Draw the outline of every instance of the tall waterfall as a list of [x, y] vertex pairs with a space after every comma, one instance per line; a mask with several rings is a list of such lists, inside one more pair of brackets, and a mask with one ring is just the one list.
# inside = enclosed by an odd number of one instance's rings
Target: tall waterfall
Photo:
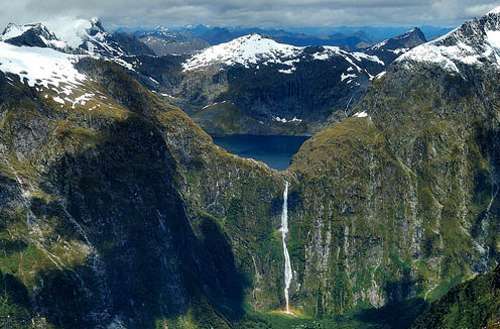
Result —
[[282, 240], [284, 256], [285, 263], [284, 270], [284, 285], [285, 283], [284, 291], [286, 307], [286, 313], [290, 313], [289, 296], [289, 288], [291, 283], [292, 277], [292, 271], [290, 258], [289, 253], [287, 247], [286, 240], [288, 233], [288, 213], [287, 208], [288, 188], [289, 184], [285, 181], [285, 187], [283, 195], [283, 206], [281, 218], [281, 224]]

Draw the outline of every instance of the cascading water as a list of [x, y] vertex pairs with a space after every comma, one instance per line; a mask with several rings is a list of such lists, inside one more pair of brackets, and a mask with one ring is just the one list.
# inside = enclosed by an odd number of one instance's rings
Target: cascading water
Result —
[[282, 240], [284, 256], [285, 263], [284, 270], [284, 280], [285, 286], [284, 291], [286, 307], [286, 313], [290, 313], [289, 296], [289, 289], [292, 279], [292, 271], [290, 258], [289, 253], [287, 247], [286, 240], [288, 233], [288, 213], [287, 208], [288, 188], [289, 184], [285, 181], [285, 187], [283, 195], [283, 206], [281, 218], [281, 224]]

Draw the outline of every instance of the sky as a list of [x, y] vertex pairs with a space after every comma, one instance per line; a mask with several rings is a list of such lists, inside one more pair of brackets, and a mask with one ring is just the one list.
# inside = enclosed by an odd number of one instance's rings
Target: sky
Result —
[[178, 26], [190, 24], [205, 24], [215, 26], [235, 26], [280, 27], [373, 26], [418, 26], [422, 25], [445, 26], [456, 26], [468, 19], [479, 16], [500, 5], [500, 1], [482, 0], [1, 0], [0, 26], [4, 26], [9, 22], [24, 23], [50, 20], [56, 17], [79, 18], [100, 17], [107, 27], [114, 28], [122, 26], [133, 27], [150, 27], [158, 25], [171, 26]]

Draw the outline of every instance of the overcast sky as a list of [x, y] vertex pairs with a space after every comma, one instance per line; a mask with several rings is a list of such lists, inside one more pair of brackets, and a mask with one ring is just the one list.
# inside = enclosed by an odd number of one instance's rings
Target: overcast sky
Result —
[[408, 26], [421, 25], [452, 26], [457, 25], [467, 19], [484, 14], [494, 7], [500, 6], [500, 1], [468, 0], [2, 0], [0, 15], [0, 22], [2, 26], [11, 21], [21, 23], [46, 20], [58, 16], [88, 18], [93, 17], [100, 17], [107, 27], [126, 26], [153, 26], [157, 25], [174, 26], [189, 24], [205, 24], [221, 26], [250, 26], [273, 27], [333, 26], [392, 25]]

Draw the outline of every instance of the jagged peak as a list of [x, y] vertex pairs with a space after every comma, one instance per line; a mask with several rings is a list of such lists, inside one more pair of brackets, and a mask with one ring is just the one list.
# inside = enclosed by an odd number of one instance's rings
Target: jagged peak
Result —
[[65, 42], [68, 48], [76, 49], [81, 46], [84, 42], [88, 40], [90, 36], [106, 33], [100, 20], [95, 17], [87, 19], [68, 17], [61, 17], [44, 22], [55, 35], [61, 40]]
[[59, 17], [54, 19], [43, 22], [24, 24], [9, 23], [0, 37], [0, 41], [5, 41], [19, 37], [28, 31], [32, 31], [40, 37], [46, 46], [61, 49], [77, 49], [86, 41], [91, 37], [97, 38], [101, 41], [106, 34], [101, 22], [98, 18], [85, 19], [75, 18]]
[[[500, 14], [500, 7], [498, 7], [488, 13], [481, 18], [468, 21], [445, 35], [432, 41], [416, 47], [399, 58], [398, 62], [421, 62], [437, 64], [449, 71], [460, 73], [459, 65], [474, 65], [481, 66], [488, 63], [500, 68]], [[492, 18], [491, 14], [496, 14]]]
[[0, 36], [0, 40], [4, 41], [18, 37], [30, 30], [37, 30], [43, 32], [47, 35], [53, 35], [45, 25], [41, 23], [16, 24], [11, 22], [12, 23], [8, 23], [3, 32]]
[[397, 37], [402, 38], [408, 37], [413, 35], [424, 36], [424, 34], [422, 30], [418, 27], [414, 27], [412, 28], [406, 32], [399, 36]]
[[427, 41], [423, 32], [417, 27], [415, 27], [399, 35], [384, 40], [370, 47], [368, 51], [376, 51], [380, 49], [393, 50], [401, 48], [407, 50], [419, 44], [425, 43]]

